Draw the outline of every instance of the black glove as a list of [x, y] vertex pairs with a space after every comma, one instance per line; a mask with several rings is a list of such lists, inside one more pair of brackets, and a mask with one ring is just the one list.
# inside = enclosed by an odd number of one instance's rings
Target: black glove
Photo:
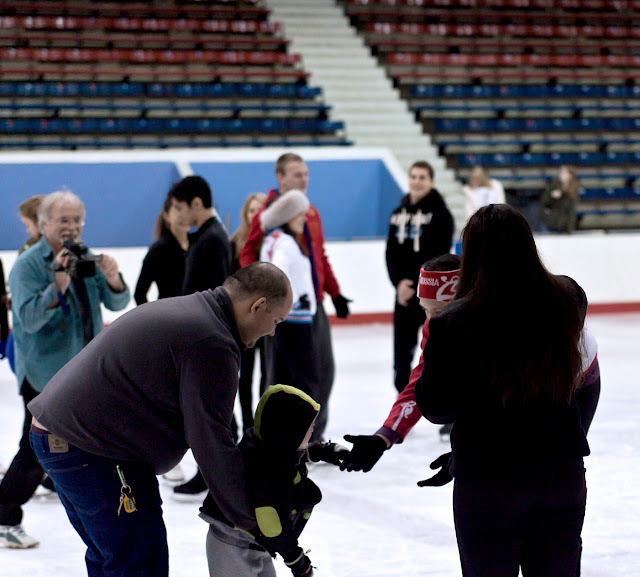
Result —
[[307, 450], [308, 460], [312, 462], [316, 462], [323, 461], [337, 466], [341, 464], [342, 460], [349, 454], [349, 450], [340, 444], [329, 441], [330, 442], [316, 442], [309, 445]]
[[348, 305], [352, 300], [346, 298], [340, 294], [332, 298], [333, 303], [335, 308], [337, 317], [342, 319], [346, 319], [350, 313]]
[[301, 576], [309, 577], [313, 577], [313, 568], [310, 560], [308, 556], [299, 548], [300, 554], [295, 560], [291, 561], [286, 561], [285, 559], [285, 564], [289, 567], [294, 577], [303, 577]]
[[420, 487], [431, 486], [435, 487], [444, 485], [450, 482], [453, 478], [449, 471], [449, 467], [451, 460], [452, 453], [448, 452], [440, 456], [429, 465], [432, 470], [439, 468], [442, 469], [433, 476], [416, 484]]
[[345, 435], [344, 439], [353, 444], [351, 451], [343, 460], [340, 466], [340, 470], [369, 472], [374, 466], [387, 448], [386, 442], [379, 435]]

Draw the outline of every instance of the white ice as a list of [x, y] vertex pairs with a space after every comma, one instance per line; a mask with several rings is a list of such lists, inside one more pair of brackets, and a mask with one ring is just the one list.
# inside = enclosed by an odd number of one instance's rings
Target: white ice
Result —
[[[300, 542], [309, 551], [319, 577], [404, 577], [413, 576], [452, 577], [460, 574], [451, 510], [452, 484], [439, 488], [418, 488], [415, 483], [429, 474], [428, 463], [448, 448], [438, 439], [437, 427], [422, 420], [404, 443], [389, 450], [371, 473], [344, 473], [329, 465], [316, 465], [309, 474], [320, 486], [325, 497], [314, 512]], [[590, 316], [589, 324], [598, 341], [602, 378], [602, 396], [589, 437], [592, 453], [586, 460], [589, 496], [584, 531], [583, 577], [640, 577], [640, 430], [639, 426], [640, 400], [640, 314]], [[382, 424], [395, 397], [392, 382], [392, 334], [390, 325], [333, 327], [337, 374], [331, 406], [328, 436], [337, 441], [346, 433], [371, 434]], [[41, 542], [40, 548], [29, 550], [0, 549], [0, 577], [79, 577], [85, 575], [83, 544], [70, 525], [56, 496], [34, 497], [25, 507], [24, 528]], [[199, 502], [179, 503], [173, 500], [170, 488], [162, 482], [164, 508], [169, 540], [171, 575], [175, 577], [208, 577], [204, 547], [207, 525], [197, 517]], [[15, 379], [4, 361], [0, 365], [0, 462], [7, 467], [16, 450], [24, 414]], [[188, 474], [194, 472], [194, 462], [188, 458], [183, 462]], [[291, 575], [280, 561], [277, 565], [278, 576]]]

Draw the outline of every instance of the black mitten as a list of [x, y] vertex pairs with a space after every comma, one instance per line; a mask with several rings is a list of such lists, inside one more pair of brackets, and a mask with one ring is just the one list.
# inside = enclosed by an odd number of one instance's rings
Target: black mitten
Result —
[[285, 564], [289, 567], [294, 577], [313, 577], [313, 568], [310, 560], [308, 556], [303, 553], [302, 549], [299, 549], [300, 553], [298, 557], [294, 560], [290, 561], [285, 560]]
[[442, 469], [433, 476], [416, 484], [420, 487], [431, 486], [435, 487], [438, 486], [442, 486], [450, 482], [453, 478], [449, 471], [452, 453], [448, 452], [440, 456], [429, 465], [432, 470], [439, 468]]
[[324, 461], [337, 466], [341, 464], [342, 460], [349, 454], [349, 450], [340, 444], [329, 441], [331, 442], [316, 442], [309, 445], [307, 450], [308, 460], [314, 462]]
[[353, 444], [351, 451], [343, 460], [340, 466], [340, 470], [369, 472], [374, 466], [387, 448], [386, 442], [379, 435], [345, 435], [344, 439]]
[[340, 294], [332, 298], [333, 303], [335, 308], [337, 317], [342, 319], [346, 319], [350, 313], [348, 305], [352, 300], [346, 298]]

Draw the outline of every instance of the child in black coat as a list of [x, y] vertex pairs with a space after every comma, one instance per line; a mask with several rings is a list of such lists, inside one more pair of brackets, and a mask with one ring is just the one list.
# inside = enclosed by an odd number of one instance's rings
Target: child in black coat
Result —
[[256, 515], [257, 527], [248, 534], [230, 526], [209, 494], [201, 509], [203, 518], [211, 524], [207, 540], [207, 555], [211, 577], [276, 577], [271, 557], [279, 553], [295, 577], [302, 576], [310, 577], [314, 574], [311, 562], [297, 542], [314, 507], [322, 498], [320, 490], [307, 476], [307, 462], [320, 460], [339, 465], [342, 457], [348, 453], [347, 449], [334, 443], [318, 442], [308, 445], [320, 405], [305, 393], [288, 385], [276, 385], [268, 388], [261, 398], [256, 410], [254, 427], [247, 430], [240, 444], [247, 473], [247, 488]]

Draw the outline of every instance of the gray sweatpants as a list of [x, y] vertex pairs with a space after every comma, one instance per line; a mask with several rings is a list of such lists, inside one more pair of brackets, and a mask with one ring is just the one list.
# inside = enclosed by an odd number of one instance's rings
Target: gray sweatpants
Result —
[[276, 577], [276, 572], [270, 555], [265, 551], [255, 550], [248, 547], [255, 542], [249, 536], [228, 526], [221, 522], [206, 516], [201, 515], [210, 525], [207, 537], [206, 550], [210, 577]]

